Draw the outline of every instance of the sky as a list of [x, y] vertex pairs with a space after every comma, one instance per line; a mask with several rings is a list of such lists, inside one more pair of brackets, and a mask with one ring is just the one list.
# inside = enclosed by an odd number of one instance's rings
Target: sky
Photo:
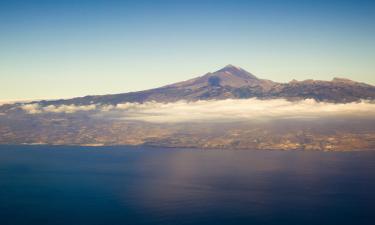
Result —
[[196, 0], [177, 1], [157, 0], [115, 1], [93, 0], [37, 1], [1, 0], [0, 5], [0, 101], [31, 99], [51, 99], [100, 94], [121, 93], [152, 88], [188, 79], [218, 70], [228, 64], [239, 66], [259, 77], [281, 82], [287, 82], [293, 79], [301, 80], [310, 79], [330, 80], [334, 77], [343, 77], [375, 85], [375, 1], [292, 1], [284, 0], [250, 1], [233, 0], [223, 1]]

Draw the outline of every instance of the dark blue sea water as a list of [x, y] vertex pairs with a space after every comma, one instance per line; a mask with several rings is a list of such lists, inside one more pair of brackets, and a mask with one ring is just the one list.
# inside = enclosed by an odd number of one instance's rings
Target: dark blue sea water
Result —
[[318, 152], [270, 151], [243, 151], [168, 149], [121, 147], [62, 147], [40, 146], [0, 146], [0, 225], [62, 225], [98, 224], [102, 225], [173, 224], [179, 225], [188, 224], [211, 224], [215, 225], [240, 224], [294, 224], [298, 225], [321, 224], [375, 224], [375, 152], [333, 153]]

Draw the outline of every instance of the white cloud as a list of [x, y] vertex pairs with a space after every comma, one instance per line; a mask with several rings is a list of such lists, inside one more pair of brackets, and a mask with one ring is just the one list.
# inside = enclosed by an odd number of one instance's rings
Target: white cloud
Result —
[[30, 114], [35, 114], [42, 113], [41, 106], [40, 108], [39, 104], [24, 104], [26, 105], [22, 105], [20, 108]]
[[44, 107], [41, 109], [45, 112], [62, 113], [74, 113], [80, 111], [91, 111], [96, 109], [96, 105], [85, 105], [81, 106], [71, 105], [63, 105], [57, 106], [51, 105], [49, 106]]
[[74, 113], [80, 111], [91, 111], [96, 109], [96, 105], [85, 105], [81, 106], [71, 105], [64, 105], [56, 106], [52, 105], [43, 107], [38, 104], [25, 104], [20, 107], [29, 114], [49, 113]]
[[229, 99], [225, 100], [213, 100], [190, 102], [182, 101], [171, 103], [150, 102], [142, 103], [123, 103], [116, 106], [110, 105], [90, 105], [80, 106], [72, 105], [50, 106], [42, 107], [36, 104], [27, 104], [20, 107], [29, 114], [44, 113], [74, 113], [80, 111], [89, 111], [94, 113], [96, 117], [100, 117], [112, 119], [145, 121], [148, 122], [161, 123], [212, 121], [246, 121], [276, 119], [299, 118], [317, 118], [350, 116], [375, 118], [375, 104], [365, 101], [353, 103], [340, 104], [317, 102], [311, 99], [293, 102], [282, 99], [265, 100], [253, 99]]
[[39, 99], [15, 99], [13, 100], [0, 100], [0, 106], [6, 104], [22, 103], [33, 102], [31, 101], [36, 101]]
[[113, 113], [105, 115], [108, 116], [128, 120], [136, 120], [159, 123], [170, 122], [210, 121], [243, 121], [273, 119], [300, 118], [319, 118], [331, 116], [373, 116], [375, 120], [375, 104], [364, 102], [342, 104], [326, 103], [319, 103], [312, 99], [291, 102], [283, 99], [264, 100], [254, 99], [246, 99], [242, 100], [238, 99], [229, 99], [227, 100], [215, 100], [188, 102], [183, 101], [171, 103], [167, 103], [147, 102], [142, 104], [136, 103], [129, 103], [118, 105]]

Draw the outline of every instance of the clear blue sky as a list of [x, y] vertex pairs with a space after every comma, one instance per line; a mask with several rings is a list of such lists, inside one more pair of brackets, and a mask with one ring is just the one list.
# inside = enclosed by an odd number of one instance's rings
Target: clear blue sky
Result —
[[329, 80], [337, 76], [375, 84], [375, 1], [280, 1], [238, 1], [234, 0], [222, 1], [193, 1], [173, 1], [143, 0], [125, 1], [66, 0], [34, 1], [1, 0], [0, 5], [0, 100], [53, 98], [125, 92], [151, 88], [194, 77], [230, 64], [239, 66], [253, 73], [259, 77], [286, 82], [292, 79], [304, 80], [309, 78]]

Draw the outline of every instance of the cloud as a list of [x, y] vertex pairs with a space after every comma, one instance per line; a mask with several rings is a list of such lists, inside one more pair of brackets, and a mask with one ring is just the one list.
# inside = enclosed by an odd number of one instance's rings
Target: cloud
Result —
[[22, 109], [31, 114], [40, 113], [74, 113], [80, 111], [90, 111], [95, 118], [126, 120], [132, 120], [159, 123], [194, 122], [209, 121], [217, 121], [221, 122], [232, 121], [253, 121], [257, 120], [309, 118], [340, 117], [350, 116], [353, 117], [370, 117], [375, 119], [375, 104], [365, 101], [353, 103], [339, 104], [319, 102], [310, 99], [299, 101], [288, 101], [284, 99], [261, 100], [257, 99], [228, 99], [226, 100], [213, 100], [190, 102], [182, 101], [170, 103], [151, 102], [141, 103], [126, 103], [115, 105], [87, 105], [83, 106], [67, 105], [42, 107], [34, 104], [22, 106]]
[[159, 123], [172, 122], [217, 121], [244, 121], [259, 120], [278, 119], [313, 118], [319, 118], [333, 116], [371, 116], [375, 118], [375, 104], [363, 101], [364, 102], [341, 104], [327, 103], [317, 102], [311, 99], [293, 102], [282, 99], [265, 100], [253, 99], [236, 100], [232, 99], [226, 100], [215, 100], [191, 102], [180, 101], [180, 102], [169, 103], [147, 102], [142, 104], [136, 103], [130, 103], [120, 104], [115, 107], [113, 111], [100, 114], [109, 118], [129, 120], [136, 120]]
[[95, 110], [97, 106], [95, 105], [85, 105], [81, 106], [73, 105], [61, 105], [57, 106], [51, 105], [43, 107], [38, 104], [25, 104], [20, 107], [20, 108], [30, 114], [49, 113], [75, 113], [79, 111], [91, 111]]
[[74, 113], [80, 111], [90, 111], [95, 110], [97, 106], [95, 105], [85, 105], [81, 106], [71, 105], [62, 105], [58, 106], [50, 105], [51, 106], [42, 107], [43, 111], [47, 112], [60, 113]]
[[31, 114], [35, 114], [42, 113], [41, 106], [40, 108], [39, 104], [26, 104], [19, 107], [27, 113]]
[[0, 100], [0, 106], [3, 105], [8, 104], [21, 103], [25, 103], [39, 100], [37, 99], [16, 99], [12, 100]]

